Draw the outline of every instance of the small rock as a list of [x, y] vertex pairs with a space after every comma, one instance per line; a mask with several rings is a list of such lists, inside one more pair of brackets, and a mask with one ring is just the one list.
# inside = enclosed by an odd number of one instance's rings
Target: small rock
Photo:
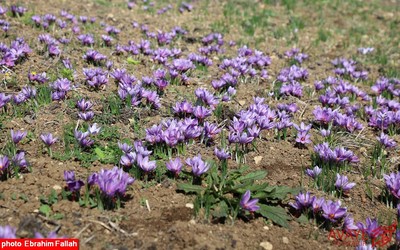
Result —
[[192, 209], [194, 209], [194, 204], [192, 203], [188, 203], [184, 205], [186, 206], [185, 207]]
[[39, 213], [39, 211], [40, 210], [36, 209], [32, 211], [35, 213]]
[[269, 230], [269, 227], [267, 226], [262, 227], [266, 230]]
[[197, 222], [193, 219], [189, 221], [189, 224], [195, 225], [196, 223]]
[[265, 242], [261, 242], [260, 245], [263, 249], [267, 250], [271, 250], [273, 249], [273, 245], [269, 242], [267, 241]]
[[54, 185], [52, 188], [55, 190], [61, 190], [62, 188], [62, 187], [58, 185]]
[[263, 158], [262, 156], [257, 156], [255, 157], [254, 158], [255, 164], [258, 165], [261, 161]]
[[284, 244], [289, 244], [289, 239], [286, 237], [282, 237], [282, 240]]
[[242, 106], [247, 102], [244, 100], [239, 100], [238, 103]]

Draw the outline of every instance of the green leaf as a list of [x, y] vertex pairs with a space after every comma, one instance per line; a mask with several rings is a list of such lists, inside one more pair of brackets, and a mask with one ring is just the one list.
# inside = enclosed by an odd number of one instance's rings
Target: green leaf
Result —
[[309, 222], [308, 217], [303, 214], [298, 218], [297, 219], [297, 220], [299, 223], [305, 225], [303, 224], [308, 224]]
[[104, 152], [101, 148], [97, 147], [94, 149], [94, 150], [99, 159], [105, 159], [106, 157], [105, 153]]
[[56, 213], [53, 215], [53, 219], [58, 220], [60, 220], [64, 218], [64, 214], [60, 213]]
[[204, 188], [200, 186], [196, 185], [189, 184], [183, 183], [179, 184], [178, 183], [177, 189], [180, 190], [184, 191], [186, 193], [200, 193], [204, 191]]
[[281, 226], [288, 228], [288, 220], [292, 219], [287, 215], [287, 214], [286, 210], [281, 207], [277, 206], [275, 207], [262, 204], [257, 204], [261, 207], [260, 208], [257, 212], [263, 216], [271, 220], [275, 223]]
[[263, 170], [259, 170], [254, 172], [249, 173], [246, 175], [238, 178], [238, 180], [243, 182], [247, 181], [251, 181], [260, 180], [265, 178], [267, 174], [267, 172]]
[[[242, 188], [236, 189], [239, 193], [244, 193], [248, 190], [250, 190], [252, 192], [262, 191], [266, 189], [268, 185], [268, 183], [265, 183], [257, 185], [250, 183], [248, 183], [250, 184]], [[261, 198], [259, 197], [254, 197], [257, 198]]]
[[140, 61], [137, 61], [132, 58], [133, 57], [128, 57], [127, 60], [128, 63], [133, 65], [137, 65], [140, 64]]
[[49, 216], [51, 212], [51, 207], [49, 205], [43, 204], [45, 205], [41, 205], [39, 208], [39, 212], [41, 213], [47, 217], [49, 217]]
[[228, 206], [225, 201], [222, 201], [217, 204], [213, 206], [213, 209], [212, 216], [218, 218], [224, 218], [228, 216], [228, 212], [229, 210]]
[[293, 188], [286, 186], [271, 186], [275, 189], [266, 197], [269, 199], [278, 199], [280, 200], [285, 199], [288, 194], [297, 194], [300, 190], [300, 188]]

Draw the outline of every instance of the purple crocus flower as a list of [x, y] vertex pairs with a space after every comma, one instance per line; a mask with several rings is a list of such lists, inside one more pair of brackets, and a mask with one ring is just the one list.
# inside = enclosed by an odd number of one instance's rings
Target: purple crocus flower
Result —
[[372, 240], [380, 236], [383, 232], [382, 228], [380, 227], [378, 222], [377, 219], [372, 219], [368, 217], [366, 220], [366, 224], [364, 224], [360, 222], [357, 223], [357, 227], [364, 233], [366, 233]]
[[303, 145], [311, 143], [311, 139], [310, 141], [311, 135], [307, 133], [309, 132], [303, 131], [297, 133], [297, 136], [295, 141], [298, 143], [303, 144]]
[[340, 190], [344, 193], [347, 193], [357, 184], [353, 183], [349, 183], [348, 178], [347, 176], [341, 175], [337, 173], [335, 185], [336, 188]]
[[386, 134], [382, 132], [380, 136], [378, 137], [377, 138], [377, 139], [381, 145], [382, 145], [386, 148], [392, 148], [396, 147], [396, 142], [387, 135]]
[[79, 191], [83, 185], [84, 187], [84, 182], [81, 180], [77, 180], [75, 179], [75, 175], [74, 171], [64, 171], [64, 180], [66, 181], [68, 188], [69, 191], [74, 192], [79, 192]]
[[247, 211], [252, 212], [259, 210], [261, 208], [257, 205], [256, 204], [258, 203], [259, 199], [251, 199], [250, 201], [251, 194], [250, 190], [247, 190], [243, 195], [240, 201], [240, 205], [242, 208], [243, 209]]
[[192, 171], [194, 175], [199, 177], [200, 176], [204, 173], [208, 171], [209, 167], [210, 167], [208, 163], [206, 163], [201, 159], [201, 155], [199, 153], [199, 155], [192, 158], [188, 158], [186, 161], [187, 164], [192, 167]]
[[9, 167], [10, 163], [10, 161], [8, 157], [6, 156], [0, 156], [0, 173], [5, 172], [8, 167]]
[[50, 133], [46, 134], [44, 134], [40, 135], [40, 137], [44, 143], [45, 143], [47, 147], [49, 147], [55, 143], [58, 139], [57, 137], [52, 137], [54, 136]]
[[182, 168], [182, 163], [180, 158], [174, 158], [176, 159], [172, 159], [168, 162], [166, 164], [167, 169], [172, 172], [176, 175], [178, 175], [180, 172]]
[[216, 147], [215, 146], [214, 153], [220, 161], [221, 160], [226, 160], [230, 158], [231, 157], [230, 153], [226, 151], [227, 150], [223, 148], [219, 149]]
[[344, 219], [343, 226], [342, 225], [343, 231], [344, 231], [353, 235], [358, 228], [354, 223], [354, 220], [352, 216], [348, 214]]
[[137, 157], [137, 163], [142, 170], [147, 173], [153, 171], [156, 167], [156, 161], [149, 161], [149, 157], [147, 156], [143, 157], [140, 153]]
[[83, 147], [89, 147], [93, 145], [94, 143], [94, 141], [93, 140], [89, 138], [90, 133], [88, 132], [83, 132], [76, 130], [74, 131], [74, 135], [76, 139], [82, 148]]
[[391, 193], [393, 195], [398, 199], [400, 199], [400, 172], [396, 172], [398, 173], [390, 173], [390, 175], [388, 175], [384, 174], [383, 176], [387, 187]]
[[19, 168], [21, 169], [25, 169], [28, 165], [28, 163], [26, 159], [25, 158], [25, 152], [23, 151], [21, 151], [14, 155], [14, 157], [12, 159], [13, 164]]
[[95, 135], [99, 133], [101, 128], [100, 126], [99, 128], [97, 123], [95, 123], [93, 124], [92, 125], [88, 127], [88, 132], [93, 135]]
[[121, 156], [120, 160], [120, 164], [125, 167], [128, 168], [135, 164], [137, 158], [137, 154], [134, 152], [128, 152]]
[[136, 180], [126, 173], [121, 169], [116, 166], [110, 170], [101, 169], [100, 172], [95, 175], [91, 175], [90, 181], [94, 184], [97, 184], [102, 192], [109, 197], [114, 197], [115, 195], [119, 195], [123, 196], [125, 194], [127, 186], [132, 184]]
[[313, 200], [312, 204], [311, 205], [314, 215], [315, 214], [319, 213], [322, 209], [322, 205], [325, 203], [325, 199], [323, 197], [319, 198], [315, 197]]
[[325, 202], [322, 207], [323, 213], [323, 217], [332, 222], [336, 222], [338, 220], [342, 218], [346, 215], [347, 209], [348, 208], [343, 208], [342, 209], [340, 200], [339, 200], [336, 202], [334, 202], [330, 200], [329, 200]]
[[317, 166], [316, 166], [311, 170], [312, 169], [307, 169], [305, 170], [305, 174], [314, 179], [316, 179], [322, 171], [322, 169]]
[[15, 143], [13, 144], [17, 144], [27, 135], [27, 131], [23, 131], [19, 130], [15, 131], [11, 129], [11, 132], [10, 130], [12, 141]]
[[295, 203], [289, 203], [289, 205], [290, 205], [298, 211], [301, 211], [310, 207], [314, 201], [316, 197], [311, 195], [309, 192], [304, 193], [300, 192], [295, 198], [296, 199]]
[[78, 111], [85, 112], [86, 112], [90, 110], [93, 106], [93, 105], [89, 100], [85, 100], [83, 97], [82, 99], [78, 100], [76, 104], [76, 107], [80, 110]]
[[8, 226], [0, 226], [0, 239], [16, 239], [16, 229], [11, 226], [7, 225]]
[[90, 111], [86, 112], [79, 112], [78, 115], [79, 118], [85, 121], [90, 121], [93, 117], [94, 116], [94, 112], [93, 111]]
[[12, 97], [11, 95], [7, 95], [3, 93], [0, 93], [0, 110], [3, 107], [10, 101]]

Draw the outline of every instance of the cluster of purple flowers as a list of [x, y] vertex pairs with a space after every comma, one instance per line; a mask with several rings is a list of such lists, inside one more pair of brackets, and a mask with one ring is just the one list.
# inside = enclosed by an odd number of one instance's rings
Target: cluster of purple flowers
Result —
[[113, 26], [109, 26], [111, 25], [105, 27], [105, 31], [110, 35], [118, 35], [121, 31], [121, 30]]
[[41, 84], [45, 83], [50, 79], [47, 76], [46, 72], [43, 72], [39, 74], [35, 72], [31, 72], [31, 70], [28, 74], [28, 79], [31, 83], [38, 82], [36, 83], [41, 83]]
[[380, 78], [376, 80], [375, 84], [372, 87], [371, 85], [371, 90], [378, 94], [381, 94], [385, 92], [388, 92], [394, 96], [400, 96], [400, 80], [396, 78], [390, 78], [380, 77]]
[[162, 8], [157, 11], [158, 16], [159, 15], [163, 14], [169, 10], [172, 9], [172, 5], [170, 4], [166, 5], [168, 6]]
[[45, 44], [46, 46], [47, 51], [50, 56], [57, 56], [61, 54], [61, 51], [59, 47], [59, 42], [49, 34], [42, 34], [38, 36], [38, 38], [39, 42]]
[[82, 186], [84, 186], [84, 182], [81, 180], [76, 180], [75, 176], [75, 172], [73, 171], [64, 171], [64, 179], [66, 182], [68, 191], [73, 192], [79, 192]]
[[283, 83], [289, 83], [295, 81], [299, 81], [304, 80], [308, 78], [308, 73], [307, 69], [301, 68], [296, 65], [295, 65], [290, 66], [290, 67], [282, 69], [279, 74], [277, 78], [277, 80]]
[[92, 63], [96, 65], [98, 65], [100, 64], [108, 58], [104, 55], [95, 50], [91, 50], [93, 49], [89, 50], [88, 50], [83, 57], [83, 59], [87, 61], [88, 63]]
[[17, 38], [16, 40], [12, 41], [10, 47], [3, 43], [0, 43], [0, 66], [5, 66], [9, 68], [13, 68], [16, 64], [20, 62], [27, 57], [30, 52], [31, 54], [31, 50], [29, 46], [24, 40], [23, 38]]
[[125, 69], [114, 69], [111, 73], [111, 77], [115, 79], [118, 84], [118, 93], [121, 99], [125, 100], [129, 95], [131, 99], [131, 103], [133, 106], [137, 106], [142, 103], [151, 107], [157, 109], [161, 107], [160, 98], [156, 91], [149, 90], [144, 88], [142, 84], [149, 84], [153, 83], [157, 86], [161, 88], [165, 88], [164, 84], [168, 84], [168, 82], [163, 80], [161, 76], [157, 79], [147, 78], [143, 78], [143, 83], [139, 82], [135, 85], [136, 79], [134, 76], [127, 74]]
[[[154, 125], [146, 130], [146, 141], [154, 145], [159, 144], [163, 144], [169, 147], [176, 147], [179, 143], [183, 143], [187, 142], [192, 139], [200, 137], [205, 129], [199, 126], [198, 120], [190, 118], [186, 118], [182, 120], [169, 119], [165, 121], [159, 125]], [[210, 136], [216, 131], [211, 128], [211, 131], [204, 132]]]
[[358, 79], [365, 80], [368, 78], [368, 72], [357, 69], [356, 64], [357, 64], [354, 60], [342, 58], [337, 58], [331, 62], [336, 67], [334, 71], [336, 75], [344, 76], [348, 76], [354, 79]]
[[66, 98], [67, 92], [71, 90], [73, 88], [70, 81], [69, 80], [65, 78], [60, 78], [62, 79], [58, 79], [52, 83], [50, 83], [50, 87], [52, 90], [51, 94], [52, 100], [63, 100]]
[[86, 148], [90, 147], [94, 144], [94, 140], [89, 137], [92, 135], [97, 135], [100, 131], [101, 127], [100, 126], [99, 128], [97, 123], [95, 123], [88, 127], [88, 131], [84, 132], [78, 130], [74, 130], [74, 136], [77, 141], [82, 148]]
[[327, 221], [333, 223], [337, 223], [343, 219], [347, 218], [348, 221], [349, 216], [347, 213], [347, 208], [341, 206], [340, 200], [336, 201], [329, 200], [325, 200], [323, 197], [319, 198], [315, 196], [313, 196], [308, 192], [304, 193], [300, 192], [295, 198], [295, 203], [289, 203], [298, 212], [308, 212], [316, 218], [321, 216]]
[[18, 17], [25, 15], [23, 14], [26, 13], [28, 9], [27, 8], [22, 6], [12, 5], [10, 9], [13, 16], [15, 17], [19, 16]]
[[266, 78], [267, 74], [266, 67], [271, 64], [271, 59], [261, 51], [255, 50], [253, 51], [245, 46], [238, 49], [238, 57], [230, 59], [224, 59], [220, 65], [219, 68], [224, 70], [229, 71], [230, 75], [238, 80], [239, 77], [248, 76], [251, 78], [255, 77], [258, 73], [261, 78]]
[[46, 14], [42, 16], [36, 15], [32, 16], [31, 19], [37, 27], [43, 27], [44, 29], [48, 29], [50, 25], [56, 22], [57, 22], [58, 26], [62, 29], [66, 27], [66, 23], [60, 19], [57, 19], [55, 15], [51, 14]]
[[132, 184], [136, 180], [129, 175], [129, 174], [124, 172], [122, 168], [115, 166], [111, 170], [103, 169], [96, 173], [91, 174], [88, 178], [88, 185], [92, 187], [93, 186], [97, 186], [104, 196], [110, 198], [121, 197], [125, 195], [127, 187]]
[[167, 64], [169, 58], [174, 58], [180, 55], [181, 54], [181, 50], [176, 48], [171, 49], [165, 48], [159, 48], [154, 50], [152, 57], [153, 60], [161, 64], [166, 65], [166, 62]]
[[88, 121], [92, 119], [94, 115], [94, 112], [90, 109], [94, 106], [93, 105], [89, 100], [85, 100], [83, 97], [82, 99], [78, 100], [76, 104], [76, 108], [77, 107], [79, 111], [78, 116], [79, 118], [85, 121]]
[[36, 97], [36, 88], [29, 86], [24, 86], [19, 93], [15, 94], [13, 97], [13, 102], [18, 105], [23, 103], [30, 99], [32, 99]]
[[228, 141], [231, 143], [238, 143], [244, 145], [251, 143], [255, 138], [259, 137], [262, 130], [269, 130], [273, 128], [283, 129], [283, 128], [291, 126], [290, 117], [284, 112], [276, 111], [271, 109], [268, 105], [263, 103], [265, 98], [260, 98], [256, 97], [253, 104], [246, 110], [242, 110], [238, 113], [237, 117], [234, 117], [229, 129]]
[[134, 147], [131, 146], [125, 143], [118, 143], [119, 148], [121, 149], [124, 154], [121, 156], [120, 160], [120, 164], [126, 168], [131, 168], [132, 166], [136, 166], [143, 170], [146, 173], [150, 172], [156, 169], [156, 161], [150, 161], [149, 157], [152, 152], [145, 147], [141, 141], [135, 141], [134, 143]]
[[343, 147], [337, 147], [333, 149], [331, 149], [328, 143], [324, 142], [325, 143], [319, 144], [314, 146], [314, 150], [317, 156], [322, 162], [324, 164], [331, 162], [338, 164], [356, 163], [360, 161], [359, 160], [357, 156], [350, 150], [348, 150]]
[[93, 35], [91, 34], [81, 34], [77, 36], [77, 38], [82, 44], [83, 45], [90, 46], [94, 45], [95, 41]]
[[302, 54], [298, 48], [292, 48], [292, 49], [285, 52], [285, 56], [288, 58], [292, 58], [296, 61], [301, 64], [304, 60], [308, 59], [309, 56], [307, 54], [303, 53]]
[[25, 157], [25, 152], [23, 151], [17, 151], [11, 160], [6, 156], [4, 155], [0, 155], [0, 179], [6, 179], [17, 173], [19, 173], [23, 171], [27, 171], [28, 163]]
[[108, 83], [108, 72], [106, 71], [104, 71], [100, 68], [93, 68], [87, 69], [89, 68], [85, 68], [83, 69], [83, 73], [85, 76], [85, 80], [87, 84], [91, 87], [98, 89]]

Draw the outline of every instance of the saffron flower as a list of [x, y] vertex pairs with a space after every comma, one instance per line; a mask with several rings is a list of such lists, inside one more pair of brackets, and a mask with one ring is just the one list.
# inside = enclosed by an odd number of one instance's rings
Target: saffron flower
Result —
[[0, 172], [2, 172], [6, 171], [6, 170], [9, 166], [10, 165], [10, 161], [8, 157], [6, 156], [1, 156], [0, 154]]
[[166, 164], [167, 169], [172, 172], [176, 175], [178, 175], [180, 172], [182, 168], [182, 163], [180, 158], [178, 157], [179, 158], [172, 159], [168, 162]]
[[357, 223], [357, 227], [364, 233], [366, 233], [372, 240], [380, 236], [383, 232], [382, 228], [380, 227], [378, 222], [377, 219], [372, 219], [368, 217], [366, 220], [366, 223], [364, 224], [360, 222]]
[[243, 195], [240, 201], [240, 205], [242, 208], [243, 209], [247, 211], [252, 212], [259, 210], [261, 208], [257, 205], [256, 204], [258, 203], [259, 199], [251, 199], [250, 201], [251, 194], [250, 190], [247, 190]]
[[300, 192], [295, 198], [296, 199], [295, 203], [289, 203], [289, 205], [290, 205], [298, 211], [301, 211], [310, 207], [316, 198], [315, 196], [310, 196], [312, 195], [308, 192], [304, 193]]
[[322, 206], [323, 213], [322, 216], [328, 220], [332, 222], [337, 222], [337, 221], [345, 216], [347, 212], [347, 208], [343, 208], [341, 207], [341, 203], [340, 201], [334, 202], [330, 200], [328, 200]]
[[11, 129], [11, 132], [10, 130], [12, 141], [15, 143], [13, 144], [17, 144], [27, 135], [27, 131], [21, 131], [19, 130], [15, 131]]
[[7, 225], [8, 226], [0, 226], [0, 239], [16, 239], [16, 229], [11, 226]]
[[192, 171], [194, 175], [198, 177], [202, 175], [204, 173], [208, 171], [209, 167], [210, 167], [208, 163], [206, 163], [201, 159], [201, 155], [199, 153], [199, 155], [192, 158], [188, 158], [186, 161], [187, 164], [192, 167]]
[[67, 185], [69, 191], [74, 192], [79, 192], [79, 191], [84, 184], [82, 180], [77, 180], [75, 179], [75, 175], [74, 171], [64, 171], [64, 180], [66, 181]]
[[305, 174], [312, 178], [312, 179], [316, 179], [320, 174], [322, 171], [322, 169], [317, 166], [316, 166], [312, 169], [307, 169], [305, 170]]
[[396, 172], [398, 173], [392, 173], [389, 175], [383, 175], [386, 185], [387, 188], [389, 189], [390, 193], [398, 199], [400, 199], [400, 172]]
[[350, 189], [351, 189], [357, 184], [353, 183], [349, 183], [348, 178], [347, 176], [341, 175], [337, 173], [335, 185], [336, 188], [340, 190], [344, 193], [348, 193]]
[[153, 171], [156, 167], [156, 161], [149, 161], [149, 157], [147, 156], [143, 157], [140, 153], [137, 157], [137, 163], [142, 170], [147, 173]]
[[89, 185], [97, 184], [103, 194], [111, 198], [112, 198], [116, 195], [123, 196], [125, 193], [128, 185], [130, 185], [136, 180], [126, 173], [121, 169], [116, 166], [110, 170], [101, 169], [99, 173], [92, 174], [88, 180]]
[[57, 137], [52, 137], [54, 136], [50, 133], [46, 134], [44, 134], [40, 135], [40, 137], [47, 147], [49, 147], [55, 143], [58, 139]]

